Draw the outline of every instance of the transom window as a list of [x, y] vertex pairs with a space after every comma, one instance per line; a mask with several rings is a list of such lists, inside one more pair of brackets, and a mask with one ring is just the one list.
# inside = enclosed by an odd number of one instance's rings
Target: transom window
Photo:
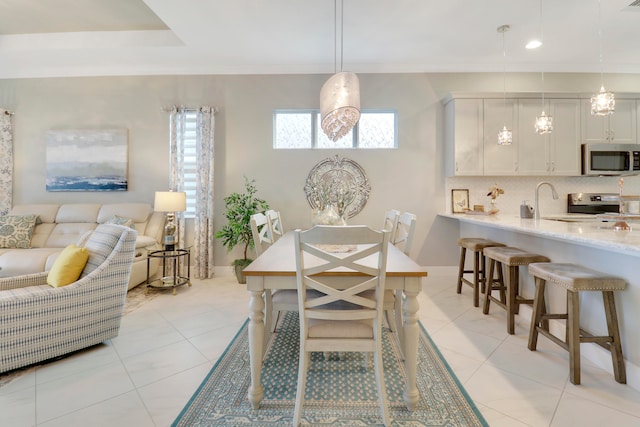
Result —
[[322, 131], [320, 123], [320, 111], [311, 109], [307, 110], [276, 110], [273, 117], [274, 128], [273, 149], [397, 149], [397, 112], [393, 110], [370, 110], [362, 111], [360, 119], [351, 132], [335, 142], [331, 141]]

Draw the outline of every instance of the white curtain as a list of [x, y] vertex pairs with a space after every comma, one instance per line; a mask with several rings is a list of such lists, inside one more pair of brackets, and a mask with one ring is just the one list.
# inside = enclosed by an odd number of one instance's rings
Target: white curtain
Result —
[[[196, 184], [194, 230], [194, 244], [192, 250], [193, 277], [202, 279], [214, 277], [214, 245], [215, 241], [213, 225], [214, 151], [214, 118], [216, 110], [212, 107], [205, 106], [195, 110], [197, 114], [196, 127]], [[177, 191], [184, 191], [184, 142], [186, 127], [186, 112], [194, 113], [194, 109], [189, 109], [182, 107], [174, 107], [171, 113], [170, 168], [170, 189]], [[179, 235], [184, 237], [184, 218], [181, 214], [178, 221]]]
[[12, 189], [13, 167], [13, 140], [12, 113], [4, 109], [0, 109], [0, 216], [8, 213], [12, 206]]

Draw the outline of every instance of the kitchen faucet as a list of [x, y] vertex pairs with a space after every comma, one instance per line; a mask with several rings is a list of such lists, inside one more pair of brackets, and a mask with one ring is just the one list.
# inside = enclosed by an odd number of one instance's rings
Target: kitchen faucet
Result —
[[556, 200], [559, 198], [558, 194], [555, 188], [551, 183], [546, 181], [541, 181], [543, 182], [538, 183], [536, 187], [535, 193], [534, 210], [534, 220], [539, 220], [540, 218], [539, 207], [539, 190], [541, 186], [546, 184], [547, 185], [551, 188], [552, 192], [553, 199]]

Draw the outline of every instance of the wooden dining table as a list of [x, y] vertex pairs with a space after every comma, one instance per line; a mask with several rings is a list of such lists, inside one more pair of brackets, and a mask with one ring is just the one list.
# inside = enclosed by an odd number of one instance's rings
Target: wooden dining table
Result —
[[[265, 309], [264, 294], [265, 290], [287, 289], [296, 289], [296, 268], [294, 242], [294, 232], [288, 232], [277, 241], [248, 266], [244, 270], [250, 298], [249, 307], [250, 311], [248, 328], [249, 336], [251, 382], [248, 392], [248, 398], [254, 409], [258, 409], [264, 394], [261, 377], [265, 335]], [[414, 410], [419, 400], [419, 393], [417, 387], [417, 358], [419, 329], [417, 312], [419, 307], [417, 296], [422, 288], [422, 279], [427, 276], [427, 271], [393, 245], [389, 244], [387, 256], [386, 289], [401, 290], [404, 296], [402, 305], [403, 329], [403, 350], [406, 379], [403, 398], [408, 410]], [[333, 286], [344, 288], [348, 286], [355, 272], [341, 268], [326, 274], [335, 277]], [[372, 267], [375, 263], [375, 259], [371, 259]]]

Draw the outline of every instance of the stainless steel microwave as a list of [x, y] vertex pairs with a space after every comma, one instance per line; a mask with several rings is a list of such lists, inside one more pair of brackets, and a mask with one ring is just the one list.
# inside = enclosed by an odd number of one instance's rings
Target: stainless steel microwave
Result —
[[591, 176], [634, 175], [640, 174], [640, 144], [615, 144], [599, 143], [597, 144], [582, 144], [582, 175]]

